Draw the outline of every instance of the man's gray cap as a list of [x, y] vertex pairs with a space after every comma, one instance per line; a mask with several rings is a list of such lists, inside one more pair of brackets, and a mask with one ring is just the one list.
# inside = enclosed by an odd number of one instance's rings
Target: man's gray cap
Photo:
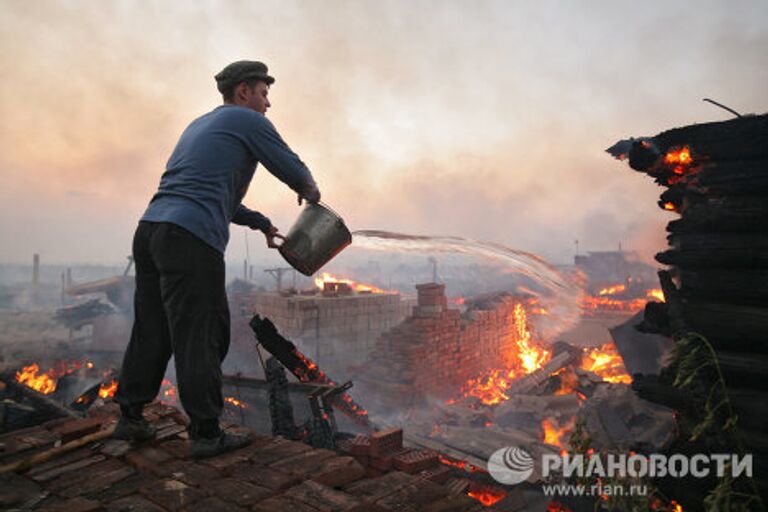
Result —
[[270, 86], [275, 80], [272, 76], [268, 75], [268, 68], [264, 63], [257, 61], [242, 60], [231, 63], [215, 76], [218, 90], [223, 93], [229, 87], [235, 86], [241, 82], [254, 79], [262, 80]]

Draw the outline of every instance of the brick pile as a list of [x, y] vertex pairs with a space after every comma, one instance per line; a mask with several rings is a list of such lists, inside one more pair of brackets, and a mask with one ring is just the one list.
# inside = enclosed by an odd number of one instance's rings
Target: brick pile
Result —
[[[147, 512], [245, 512], [271, 512], [289, 510], [293, 512], [475, 512], [490, 510], [464, 494], [457, 495], [444, 483], [448, 469], [438, 464], [436, 454], [402, 449], [402, 430], [390, 430], [374, 434], [367, 439], [347, 440], [344, 453], [314, 449], [303, 443], [259, 435], [251, 446], [200, 462], [190, 459], [183, 415], [175, 409], [154, 403], [147, 408], [146, 415], [159, 429], [158, 439], [138, 445], [107, 438], [87, 443], [23, 470], [0, 473], [0, 510], [36, 510], [56, 512], [138, 511]], [[117, 408], [111, 404], [93, 410], [90, 418], [56, 420], [0, 436], [0, 467], [53, 449], [66, 439], [77, 442], [98, 429], [108, 429], [116, 422]], [[387, 469], [373, 469], [372, 461]]]
[[380, 336], [368, 361], [356, 369], [355, 379], [376, 395], [366, 398], [366, 403], [375, 405], [381, 410], [395, 410], [415, 405], [428, 396], [444, 399], [454, 396], [465, 382], [486, 369], [503, 366], [517, 350], [518, 331], [514, 328], [516, 317], [515, 307], [520, 302], [512, 296], [502, 296], [495, 300], [473, 308], [463, 315], [456, 309], [448, 309], [444, 286], [432, 283], [417, 286], [418, 302], [411, 317]]

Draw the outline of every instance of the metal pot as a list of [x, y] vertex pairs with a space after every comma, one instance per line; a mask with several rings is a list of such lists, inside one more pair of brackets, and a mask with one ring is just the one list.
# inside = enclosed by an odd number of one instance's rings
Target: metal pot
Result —
[[325, 205], [318, 203], [308, 203], [302, 211], [279, 248], [280, 253], [289, 264], [304, 275], [311, 276], [352, 242], [351, 234], [345, 225], [342, 218]]

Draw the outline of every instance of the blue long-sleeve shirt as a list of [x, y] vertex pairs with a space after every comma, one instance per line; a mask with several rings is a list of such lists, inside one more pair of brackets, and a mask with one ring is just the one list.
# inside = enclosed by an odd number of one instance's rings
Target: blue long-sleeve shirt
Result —
[[271, 227], [269, 219], [260, 213], [247, 208], [241, 204], [259, 161], [271, 173], [300, 195], [317, 186], [308, 168], [282, 139], [271, 122], [261, 113], [236, 105], [224, 104], [194, 120], [183, 133], [168, 161], [158, 189], [141, 219], [146, 221], [174, 223], [186, 229], [214, 248], [223, 253], [228, 243], [230, 222], [265, 231]]

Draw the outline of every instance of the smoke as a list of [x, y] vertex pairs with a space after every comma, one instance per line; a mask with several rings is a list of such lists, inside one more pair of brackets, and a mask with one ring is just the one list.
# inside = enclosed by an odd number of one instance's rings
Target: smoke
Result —
[[[244, 57], [264, 60], [278, 80], [271, 90], [271, 120], [314, 172], [326, 201], [343, 214], [351, 227], [493, 240], [562, 262], [570, 259], [575, 238], [584, 250], [623, 247], [640, 250], [647, 260], [664, 245], [648, 233], [659, 229], [670, 215], [656, 208], [657, 187], [602, 152], [617, 139], [633, 135], [652, 135], [669, 127], [728, 117], [699, 100], [708, 95], [745, 112], [761, 111], [766, 70], [767, 13], [758, 1], [726, 6], [717, 2], [697, 2], [695, 17], [686, 3], [591, 2], [588, 6], [550, 3], [462, 2], [276, 2], [214, 1], [192, 5], [183, 3], [8, 1], [0, 25], [0, 63], [10, 74], [0, 85], [0, 167], [2, 174], [0, 232], [16, 241], [0, 250], [1, 261], [27, 261], [32, 252], [41, 252], [46, 261], [121, 261], [129, 251], [133, 228], [155, 188], [168, 156], [185, 124], [220, 102], [211, 77], [227, 63]], [[293, 194], [261, 168], [244, 203], [267, 214], [285, 232], [298, 213]], [[233, 229], [229, 259], [241, 260], [245, 255], [240, 228]], [[280, 260], [259, 243], [255, 256], [266, 265]]]

